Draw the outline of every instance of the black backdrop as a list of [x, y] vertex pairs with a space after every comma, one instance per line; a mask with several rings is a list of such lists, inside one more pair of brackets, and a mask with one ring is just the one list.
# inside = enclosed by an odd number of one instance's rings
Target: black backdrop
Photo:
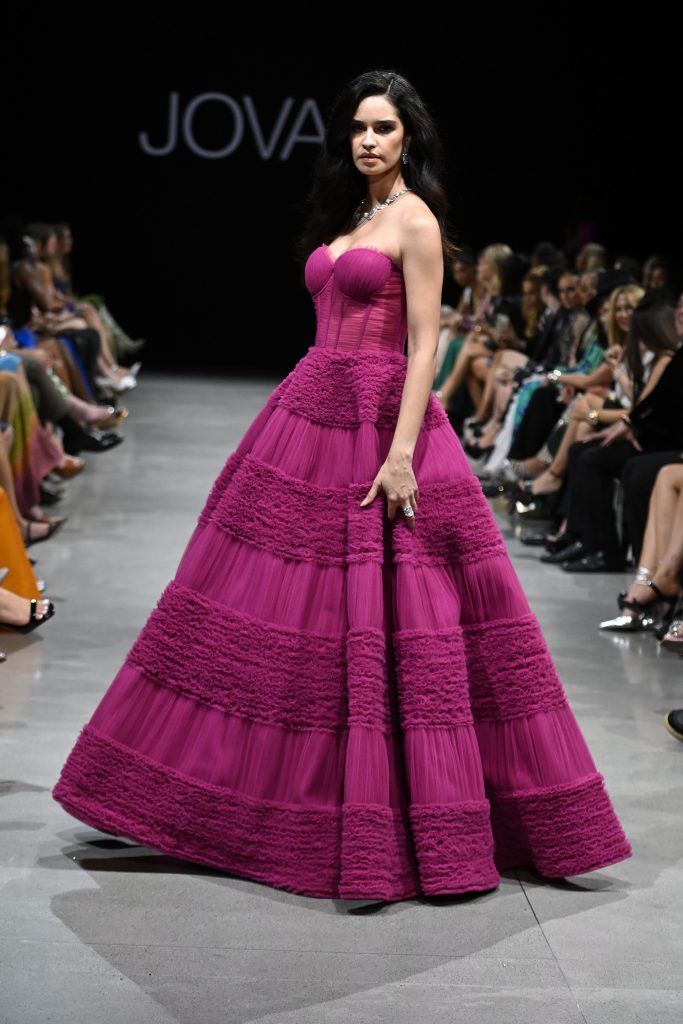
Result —
[[[166, 7], [117, 12], [117, 22], [71, 21], [63, 8], [51, 16], [33, 8], [10, 24], [3, 53], [3, 193], [0, 216], [19, 215], [25, 220], [67, 220], [75, 236], [73, 267], [76, 292], [98, 291], [130, 335], [147, 337], [144, 364], [187, 371], [205, 367], [280, 377], [313, 342], [313, 308], [293, 253], [318, 141], [330, 102], [347, 79], [371, 66], [394, 67], [412, 80], [431, 108], [443, 134], [448, 164], [447, 188], [459, 241], [476, 247], [499, 240], [525, 251], [542, 238], [562, 244], [583, 220], [591, 220], [612, 255], [663, 252], [679, 263], [681, 232], [678, 143], [680, 131], [678, 57], [671, 28], [631, 15], [597, 26], [590, 10], [492, 13], [450, 12], [452, 24], [415, 28], [419, 8], [345, 10], [343, 32], [332, 24], [302, 38], [299, 29], [307, 16], [292, 8], [279, 24], [224, 24], [229, 7], [211, 12], [187, 7], [175, 16]], [[169, 111], [177, 102], [177, 137], [169, 142]], [[393, 36], [373, 22], [379, 19], [394, 25]]]

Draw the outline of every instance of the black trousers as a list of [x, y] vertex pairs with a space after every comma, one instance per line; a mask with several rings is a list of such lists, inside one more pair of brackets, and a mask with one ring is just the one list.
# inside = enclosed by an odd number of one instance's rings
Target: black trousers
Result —
[[649, 508], [649, 502], [658, 472], [663, 466], [683, 462], [683, 454], [679, 451], [663, 451], [640, 454], [637, 458], [631, 459], [625, 464], [622, 477], [624, 496], [624, 504], [623, 509], [624, 521], [633, 550], [634, 558], [639, 562]]
[[537, 454], [547, 440], [566, 407], [559, 397], [559, 393], [554, 385], [540, 384], [532, 394], [518, 427], [508, 453], [509, 458], [519, 460], [530, 458]]
[[615, 492], [615, 481], [621, 478], [625, 465], [640, 454], [632, 444], [625, 440], [602, 446], [598, 437], [585, 441], [576, 441], [569, 447], [566, 499], [567, 529], [581, 538], [585, 546], [591, 551], [603, 550], [609, 560], [619, 561], [623, 557], [625, 545], [619, 539], [613, 505]]

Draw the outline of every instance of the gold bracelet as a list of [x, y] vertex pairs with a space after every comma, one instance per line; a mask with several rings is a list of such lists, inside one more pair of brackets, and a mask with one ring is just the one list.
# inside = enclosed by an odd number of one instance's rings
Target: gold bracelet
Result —
[[592, 409], [588, 412], [587, 417], [588, 421], [593, 425], [599, 425], [599, 414], [597, 409]]

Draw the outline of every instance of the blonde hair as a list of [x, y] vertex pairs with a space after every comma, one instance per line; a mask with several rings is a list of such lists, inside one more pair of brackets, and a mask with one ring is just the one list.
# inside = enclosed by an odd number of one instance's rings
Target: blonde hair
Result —
[[586, 243], [581, 249], [576, 261], [577, 267], [580, 273], [590, 272], [602, 269], [607, 269], [608, 263], [607, 256], [607, 252], [604, 246], [598, 243]]
[[493, 263], [495, 270], [493, 281], [489, 290], [490, 294], [499, 294], [502, 289], [502, 282], [501, 265], [504, 259], [513, 255], [513, 251], [510, 246], [504, 243], [494, 243], [485, 247], [481, 253], [479, 258], [487, 261]]
[[605, 325], [609, 346], [616, 345], [624, 346], [626, 334], [619, 326], [616, 317], [616, 305], [620, 296], [625, 295], [634, 309], [645, 294], [645, 289], [634, 283], [616, 287], [610, 294], [608, 310], [606, 316]]

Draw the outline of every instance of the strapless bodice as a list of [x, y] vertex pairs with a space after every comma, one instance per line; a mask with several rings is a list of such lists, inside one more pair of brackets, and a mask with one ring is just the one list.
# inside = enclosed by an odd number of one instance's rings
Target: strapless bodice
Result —
[[407, 330], [405, 285], [402, 270], [392, 257], [378, 249], [366, 246], [353, 246], [335, 258], [324, 243], [312, 251], [305, 264], [305, 282], [316, 309], [316, 327], [315, 346], [344, 351], [379, 351], [404, 352]]

